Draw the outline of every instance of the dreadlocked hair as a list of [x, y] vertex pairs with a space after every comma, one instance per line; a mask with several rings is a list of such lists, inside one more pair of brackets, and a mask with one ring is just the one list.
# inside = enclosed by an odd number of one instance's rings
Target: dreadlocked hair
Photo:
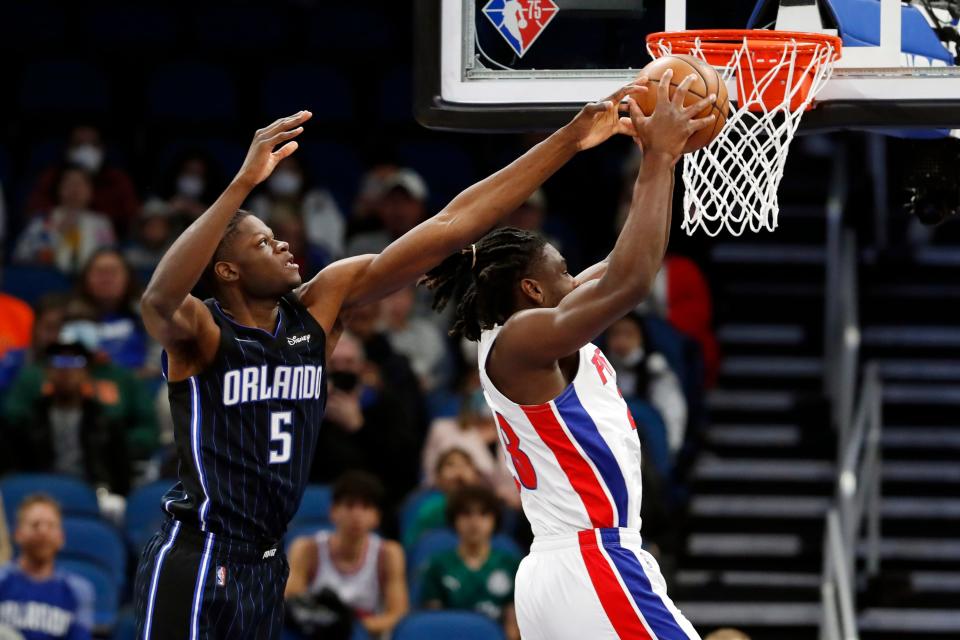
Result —
[[216, 263], [222, 260], [225, 252], [232, 238], [237, 232], [239, 224], [246, 218], [254, 214], [248, 210], [238, 209], [231, 217], [209, 263], [206, 268], [201, 280], [205, 292], [214, 295], [217, 290], [217, 278], [214, 269]]
[[434, 293], [433, 310], [442, 311], [451, 301], [459, 298], [454, 322], [449, 334], [454, 337], [462, 336], [472, 341], [478, 341], [482, 331], [504, 323], [515, 310], [514, 286], [528, 274], [531, 267], [540, 257], [546, 241], [538, 234], [510, 227], [504, 227], [490, 232], [474, 245], [450, 256], [421, 279], [420, 284], [425, 286]]

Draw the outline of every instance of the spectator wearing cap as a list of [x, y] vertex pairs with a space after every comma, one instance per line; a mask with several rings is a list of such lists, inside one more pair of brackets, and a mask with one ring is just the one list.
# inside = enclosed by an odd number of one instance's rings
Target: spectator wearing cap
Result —
[[125, 234], [141, 207], [133, 182], [125, 171], [106, 162], [104, 146], [100, 130], [96, 127], [84, 124], [76, 127], [71, 131], [63, 160], [56, 165], [49, 167], [41, 173], [28, 198], [27, 212], [33, 214], [49, 211], [60, 203], [57, 186], [60, 182], [64, 167], [71, 166], [82, 168], [89, 176], [91, 193], [87, 205], [91, 210], [101, 212], [111, 221], [116, 232], [121, 235]]
[[141, 460], [149, 458], [156, 449], [158, 437], [156, 416], [150, 395], [143, 383], [129, 371], [111, 362], [98, 352], [98, 333], [94, 324], [85, 320], [63, 321], [69, 312], [69, 301], [62, 296], [42, 299], [37, 310], [32, 361], [21, 368], [3, 402], [3, 415], [9, 425], [25, 424], [34, 417], [38, 405], [50, 402], [49, 365], [46, 355], [50, 349], [64, 344], [81, 346], [87, 361], [85, 372], [87, 390], [107, 424], [122, 425], [125, 436], [125, 448], [131, 458]]
[[426, 216], [428, 191], [426, 183], [418, 173], [408, 168], [402, 168], [384, 178], [380, 185], [380, 194], [376, 209], [382, 229], [358, 234], [349, 241], [346, 252], [349, 256], [380, 253], [393, 241], [420, 223]]
[[493, 548], [491, 543], [500, 517], [500, 504], [492, 491], [480, 485], [460, 489], [450, 497], [446, 510], [447, 522], [457, 533], [459, 546], [454, 550], [439, 553], [432, 558], [425, 572], [421, 596], [422, 603], [426, 608], [468, 610], [483, 614], [503, 625], [508, 640], [520, 640], [514, 607], [514, 582], [520, 559], [508, 552]]
[[56, 558], [65, 542], [60, 505], [45, 494], [31, 494], [18, 505], [14, 537], [19, 553], [15, 561], [0, 568], [0, 626], [15, 629], [27, 640], [90, 640], [93, 623], [95, 594], [92, 585], [83, 578], [57, 569]]
[[109, 219], [92, 208], [93, 180], [88, 170], [76, 165], [70, 165], [59, 172], [54, 182], [55, 204], [44, 213], [32, 219], [21, 234], [14, 251], [13, 260], [18, 263], [54, 267], [67, 274], [75, 274], [97, 249], [115, 244], [114, 230]]
[[58, 342], [47, 348], [43, 373], [42, 393], [24, 412], [6, 424], [3, 440], [15, 454], [10, 457], [10, 466], [17, 471], [57, 472], [75, 476], [113, 493], [125, 494], [129, 488], [131, 472], [127, 444], [126, 424], [110, 418], [96, 396], [91, 371], [91, 352], [80, 342]]
[[142, 272], [152, 272], [180, 230], [180, 226], [177, 222], [177, 215], [169, 203], [159, 198], [151, 198], [145, 203], [133, 238], [125, 247], [123, 253], [125, 259], [133, 269]]
[[[346, 227], [344, 217], [332, 195], [328, 190], [311, 185], [308, 174], [296, 156], [290, 156], [282, 161], [268, 179], [263, 190], [250, 200], [248, 207], [269, 224], [291, 219], [299, 221], [310, 255], [292, 251], [298, 259], [302, 258], [318, 269], [343, 256]], [[288, 241], [288, 236], [276, 235], [282, 239]]]

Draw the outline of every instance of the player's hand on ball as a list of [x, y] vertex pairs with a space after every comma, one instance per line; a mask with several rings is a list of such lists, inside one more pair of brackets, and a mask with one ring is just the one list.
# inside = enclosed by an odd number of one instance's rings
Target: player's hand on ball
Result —
[[622, 103], [628, 96], [640, 94], [647, 91], [647, 78], [639, 78], [634, 82], [621, 88], [615, 93], [604, 100], [587, 104], [567, 127], [573, 134], [577, 143], [578, 150], [590, 149], [604, 142], [614, 135], [621, 134], [635, 136], [636, 132], [630, 118], [621, 116]]
[[268, 178], [278, 163], [296, 151], [298, 144], [293, 138], [303, 132], [303, 124], [313, 116], [310, 111], [300, 111], [299, 113], [277, 120], [268, 126], [257, 131], [243, 164], [236, 178], [251, 188]]
[[713, 126], [716, 116], [712, 114], [702, 118], [695, 117], [717, 99], [713, 94], [684, 107], [690, 85], [696, 79], [695, 75], [687, 76], [678, 86], [672, 98], [669, 94], [673, 71], [669, 68], [663, 75], [658, 85], [656, 107], [650, 116], [645, 115], [635, 100], [628, 98], [630, 119], [636, 132], [635, 139], [645, 153], [665, 153], [675, 161], [680, 157], [690, 136], [706, 127]]

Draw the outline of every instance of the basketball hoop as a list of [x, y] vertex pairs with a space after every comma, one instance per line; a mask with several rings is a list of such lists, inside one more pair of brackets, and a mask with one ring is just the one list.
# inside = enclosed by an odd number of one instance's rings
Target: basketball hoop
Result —
[[705, 147], [684, 156], [683, 177], [685, 187], [683, 228], [689, 235], [700, 228], [713, 237], [725, 228], [734, 235], [741, 235], [748, 226], [753, 232], [776, 229], [779, 210], [777, 193], [790, 145], [805, 111], [814, 107], [814, 99], [830, 77], [843, 48], [839, 37], [821, 34], [765, 30], [700, 30], [656, 33], [647, 36], [648, 51], [655, 58], [671, 54], [686, 54], [696, 56], [717, 69], [724, 82], [736, 77], [737, 97], [725, 126], [715, 140]]

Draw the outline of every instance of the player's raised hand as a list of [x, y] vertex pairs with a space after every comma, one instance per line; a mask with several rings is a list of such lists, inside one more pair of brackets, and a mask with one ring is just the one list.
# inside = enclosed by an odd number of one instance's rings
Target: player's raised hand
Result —
[[597, 146], [611, 137], [618, 134], [624, 134], [635, 136], [636, 132], [630, 119], [621, 116], [621, 105], [626, 98], [646, 92], [648, 79], [643, 77], [621, 88], [615, 93], [604, 100], [587, 104], [567, 126], [576, 139], [578, 150], [585, 150]]
[[694, 133], [714, 124], [715, 114], [700, 118], [695, 117], [716, 100], [716, 95], [710, 95], [686, 107], [684, 105], [691, 84], [697, 77], [693, 74], [688, 76], [678, 85], [672, 99], [669, 94], [673, 73], [673, 69], [667, 69], [661, 78], [658, 85], [656, 106], [652, 115], [646, 116], [636, 102], [628, 97], [629, 118], [635, 131], [635, 139], [645, 152], [664, 152], [676, 161], [682, 154], [688, 140]]
[[287, 117], [279, 119], [268, 126], [257, 131], [243, 164], [237, 175], [237, 179], [252, 188], [269, 177], [278, 163], [296, 151], [298, 144], [293, 138], [303, 132], [303, 124], [312, 117], [312, 113], [305, 110]]

